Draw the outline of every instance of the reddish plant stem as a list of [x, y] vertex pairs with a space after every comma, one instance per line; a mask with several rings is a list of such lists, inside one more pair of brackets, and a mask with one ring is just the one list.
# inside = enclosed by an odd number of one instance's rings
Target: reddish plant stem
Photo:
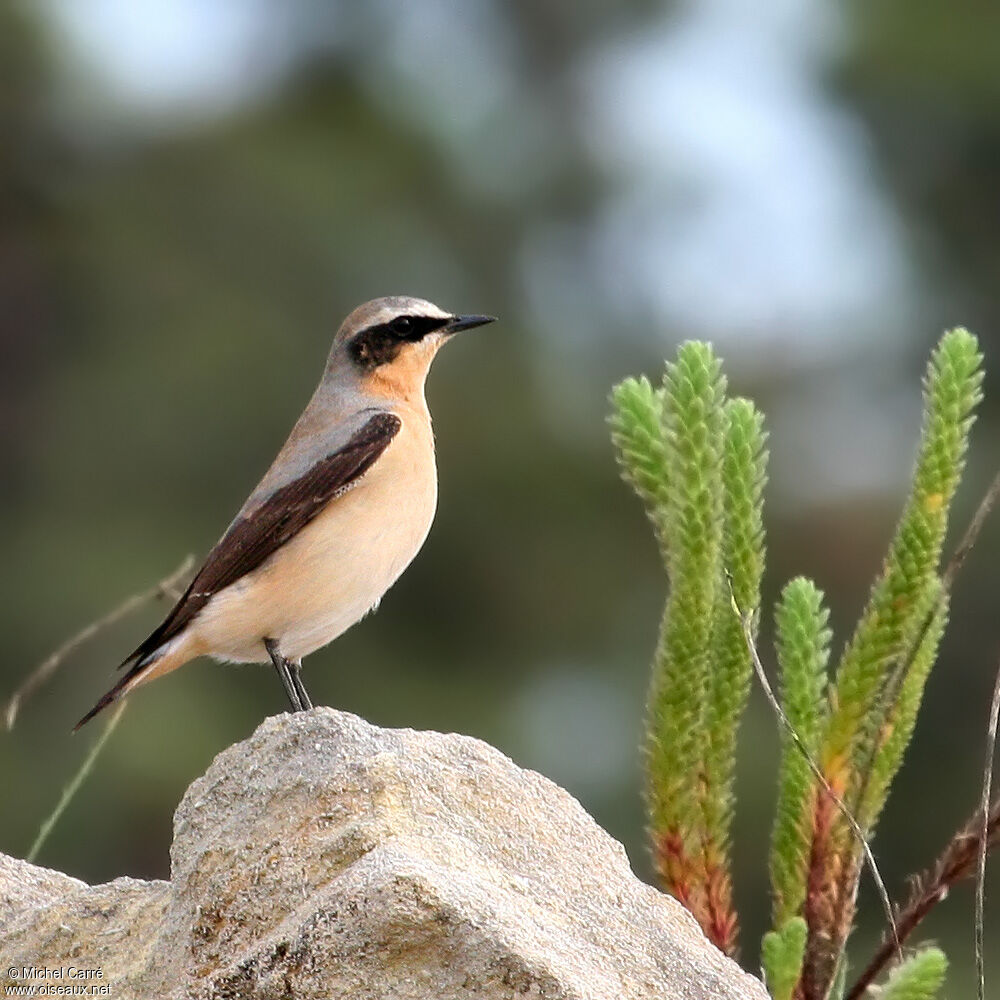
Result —
[[[913, 892], [897, 916], [897, 928], [900, 942], [905, 941], [935, 905], [945, 898], [952, 886], [974, 874], [981, 843], [982, 818], [978, 812], [951, 840], [933, 867], [915, 879]], [[893, 959], [897, 949], [892, 941], [885, 940], [845, 996], [845, 1000], [858, 1000]], [[994, 848], [1000, 843], [1000, 799], [992, 805], [987, 824], [987, 848]]]
[[705, 909], [704, 920], [700, 921], [705, 929], [706, 936], [726, 955], [734, 957], [737, 950], [738, 928], [738, 916], [733, 908], [731, 884], [729, 876], [723, 866], [706, 856], [704, 876], [705, 892]]

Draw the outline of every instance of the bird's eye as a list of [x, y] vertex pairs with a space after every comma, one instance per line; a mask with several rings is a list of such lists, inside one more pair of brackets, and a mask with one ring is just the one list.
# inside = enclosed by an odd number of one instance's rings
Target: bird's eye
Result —
[[390, 327], [394, 333], [400, 336], [407, 336], [413, 331], [413, 322], [408, 316], [400, 316], [391, 321]]

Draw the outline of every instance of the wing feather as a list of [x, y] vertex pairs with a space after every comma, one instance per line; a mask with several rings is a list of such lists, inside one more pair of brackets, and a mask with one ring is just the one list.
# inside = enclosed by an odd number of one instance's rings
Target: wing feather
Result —
[[259, 567], [277, 550], [297, 534], [329, 503], [354, 485], [382, 454], [402, 426], [400, 418], [393, 413], [381, 412], [375, 415], [349, 439], [344, 446], [318, 462], [303, 475], [277, 490], [254, 510], [238, 518], [212, 550], [193, 581], [163, 622], [121, 665], [149, 657], [161, 646], [180, 633], [197, 615], [212, 596]]

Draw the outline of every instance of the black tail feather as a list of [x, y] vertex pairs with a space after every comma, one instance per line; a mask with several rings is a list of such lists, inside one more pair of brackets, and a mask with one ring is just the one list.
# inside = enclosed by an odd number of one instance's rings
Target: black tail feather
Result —
[[73, 728], [73, 733], [77, 731], [109, 705], [119, 700], [137, 676], [156, 658], [147, 656], [138, 660], [118, 681], [109, 691], [105, 693], [90, 711], [85, 714]]

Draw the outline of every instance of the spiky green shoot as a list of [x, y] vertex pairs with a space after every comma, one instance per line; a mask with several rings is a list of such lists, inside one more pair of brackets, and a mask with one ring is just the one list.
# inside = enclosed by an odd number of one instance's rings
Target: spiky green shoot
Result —
[[862, 791], [858, 811], [861, 822], [869, 829], [874, 828], [885, 802], [892, 781], [902, 764], [903, 756], [912, 736], [926, 680], [936, 659], [939, 646], [947, 623], [948, 611], [948, 595], [934, 593], [936, 605], [904, 673], [900, 675], [898, 684], [888, 694], [879, 731], [875, 734], [872, 759], [867, 786]]
[[761, 948], [761, 962], [765, 983], [772, 1000], [792, 1000], [795, 988], [800, 978], [807, 937], [807, 925], [802, 917], [793, 917], [782, 925], [780, 931], [772, 931], [765, 935]]
[[881, 1000], [934, 1000], [943, 984], [947, 969], [947, 958], [938, 948], [928, 948], [909, 958], [891, 974], [881, 994]]
[[[823, 594], [811, 580], [799, 577], [789, 582], [784, 588], [776, 609], [776, 640], [782, 707], [808, 752], [815, 758], [827, 714], [825, 703], [826, 674], [831, 634], [828, 624], [829, 613], [823, 602]], [[774, 927], [783, 927], [788, 920], [800, 912], [805, 899], [816, 801], [813, 776], [807, 762], [790, 737], [783, 735], [779, 782], [779, 791], [770, 857]]]
[[[852, 922], [864, 835], [875, 826], [912, 734], [925, 684], [946, 625], [951, 571], [939, 571], [949, 509], [962, 473], [974, 408], [980, 399], [981, 359], [975, 338], [961, 328], [946, 333], [933, 353], [924, 383], [924, 416], [912, 488], [889, 551], [853, 636], [845, 649], [831, 684], [827, 677], [830, 636], [822, 594], [811, 581], [800, 578], [788, 583], [775, 610], [782, 710], [798, 739], [783, 739], [778, 805], [770, 856], [775, 930], [764, 938], [761, 956], [775, 1000], [823, 1000], [841, 994], [846, 967], [844, 945]], [[719, 363], [708, 344], [686, 343], [656, 389], [646, 379], [627, 379], [613, 393], [612, 433], [624, 477], [640, 496], [655, 527], [670, 585], [649, 687], [646, 739], [646, 798], [655, 865], [666, 887], [691, 910], [714, 943], [732, 954], [736, 947], [737, 923], [730, 883], [729, 850], [736, 738], [752, 675], [756, 621], [745, 635], [742, 611], [758, 609], [764, 554], [762, 495], [767, 469], [762, 417], [745, 399], [726, 401]], [[923, 1000], [932, 996], [943, 975], [944, 957], [930, 949], [902, 966], [884, 989], [891, 1000]], [[812, 769], [819, 760], [823, 779]]]
[[732, 594], [726, 578], [717, 581], [703, 736], [701, 797], [703, 832], [702, 860], [706, 915], [710, 938], [729, 954], [735, 952], [738, 929], [733, 905], [729, 855], [729, 836], [733, 812], [733, 779], [738, 731], [748, 697], [753, 669], [739, 618], [733, 614], [731, 604], [733, 593], [740, 607], [758, 608], [764, 563], [763, 491], [766, 481], [766, 435], [763, 429], [763, 417], [749, 400], [738, 398], [725, 401], [725, 427], [722, 464], [723, 518], [722, 567], [732, 581]]
[[747, 399], [724, 400], [725, 381], [710, 345], [686, 342], [666, 369], [662, 386], [656, 390], [646, 379], [627, 379], [613, 391], [612, 435], [624, 477], [640, 496], [655, 527], [670, 584], [654, 665], [647, 708], [646, 795], [655, 864], [666, 887], [689, 907], [713, 941], [726, 952], [735, 951], [737, 931], [729, 864], [729, 833], [733, 808], [732, 783], [739, 721], [745, 707], [752, 669], [739, 622], [731, 613], [728, 571], [738, 599], [750, 608], [759, 605], [764, 556], [762, 496], [767, 474], [763, 418]]
[[[924, 414], [913, 485], [881, 573], [875, 583], [867, 605], [837, 670], [829, 723], [822, 744], [822, 765], [828, 782], [871, 827], [879, 813], [914, 724], [927, 674], [933, 663], [944, 622], [938, 574], [950, 507], [963, 470], [974, 409], [981, 398], [981, 357], [976, 339], [962, 328], [946, 332], [932, 355], [924, 382]], [[860, 870], [860, 848], [826, 796], [817, 807], [811, 852], [814, 866], [804, 912], [811, 931], [804, 972], [808, 996], [825, 996], [853, 920], [856, 881]]]
[[646, 753], [647, 774], [646, 795], [657, 869], [673, 892], [690, 906], [699, 906], [694, 893], [700, 893], [695, 864], [701, 845], [699, 830], [701, 730], [708, 676], [713, 607], [718, 583], [722, 532], [721, 460], [723, 443], [723, 381], [718, 360], [706, 344], [688, 343], [681, 346], [676, 362], [667, 366], [664, 381], [662, 446], [669, 473], [661, 511], [670, 586], [648, 698]]
[[627, 378], [612, 390], [611, 434], [622, 476], [642, 500], [656, 533], [664, 559], [666, 560], [665, 513], [668, 496], [668, 463], [663, 432], [663, 407], [664, 389], [655, 389], [644, 376], [639, 378]]
[[946, 333], [932, 355], [924, 383], [924, 418], [912, 489], [885, 562], [854, 635], [841, 660], [836, 677], [836, 705], [824, 743], [824, 759], [832, 773], [864, 757], [864, 747], [858, 745], [866, 716], [877, 703], [876, 694], [887, 675], [887, 670], [905, 655], [905, 638], [914, 632], [914, 616], [926, 612], [928, 591], [936, 585], [949, 509], [962, 473], [974, 409], [981, 398], [981, 357], [975, 337], [962, 328]]

